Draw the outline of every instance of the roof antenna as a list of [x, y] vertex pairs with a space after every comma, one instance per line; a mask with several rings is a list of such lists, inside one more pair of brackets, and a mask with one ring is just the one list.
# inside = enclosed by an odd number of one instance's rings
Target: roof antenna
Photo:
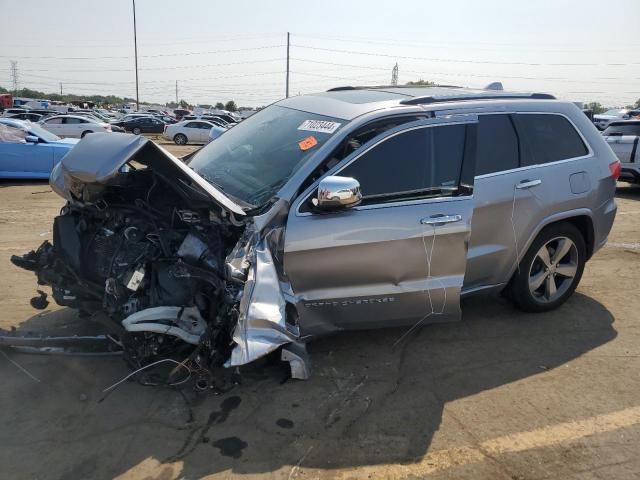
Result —
[[504, 90], [503, 86], [501, 82], [492, 82], [484, 87], [484, 90], [491, 90], [498, 91], [502, 91]]

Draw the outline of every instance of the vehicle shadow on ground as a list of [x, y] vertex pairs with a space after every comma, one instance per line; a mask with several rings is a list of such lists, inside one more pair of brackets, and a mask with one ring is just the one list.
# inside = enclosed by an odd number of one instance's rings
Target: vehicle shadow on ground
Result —
[[44, 186], [44, 187], [48, 186], [48, 180], [33, 179], [29, 180], [2, 179], [0, 179], [0, 188], [14, 187], [25, 186], [36, 186], [34, 187]]
[[[37, 383], [8, 362], [0, 362], [0, 374], [6, 383], [0, 395], [0, 409], [11, 414], [0, 432], [0, 470], [6, 470], [4, 476], [62, 478], [109, 478], [126, 473], [136, 478], [197, 478], [218, 472], [267, 473], [299, 464], [320, 469], [417, 462], [428, 451], [434, 434], [440, 427], [444, 404], [556, 368], [616, 338], [612, 315], [602, 304], [587, 296], [575, 294], [561, 309], [544, 314], [523, 314], [502, 299], [473, 298], [464, 302], [462, 322], [429, 325], [409, 335], [398, 347], [392, 345], [406, 330], [394, 329], [346, 333], [326, 338], [308, 346], [314, 370], [310, 381], [283, 381], [286, 370], [279, 366], [248, 370], [241, 383], [221, 396], [198, 396], [188, 389], [185, 394], [158, 387], [144, 387], [128, 381], [101, 403], [101, 390], [129, 372], [119, 358], [61, 358], [8, 354], [42, 382]], [[66, 309], [31, 318], [19, 328], [39, 330], [45, 325], [68, 331], [77, 320], [74, 312]]]
[[623, 183], [618, 183], [616, 190], [616, 197], [633, 200], [640, 200], [640, 185], [635, 184]]

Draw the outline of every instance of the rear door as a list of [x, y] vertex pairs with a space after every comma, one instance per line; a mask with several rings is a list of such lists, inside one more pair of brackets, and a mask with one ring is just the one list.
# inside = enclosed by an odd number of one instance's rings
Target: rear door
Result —
[[317, 189], [317, 181], [295, 202], [289, 213], [284, 246], [284, 268], [292, 284], [304, 333], [314, 334], [334, 330], [404, 325], [458, 319], [460, 314], [459, 298], [465, 272], [467, 247], [473, 211], [472, 191], [477, 117], [466, 115], [443, 119], [423, 120], [406, 124], [383, 133], [355, 151], [330, 170], [327, 175], [354, 177], [360, 182], [363, 195], [363, 204], [347, 210], [323, 213], [314, 210], [311, 203]]
[[[605, 139], [620, 161], [624, 164], [636, 164], [638, 159], [638, 144], [640, 140], [640, 122], [630, 122], [625, 124], [618, 124], [610, 125], [604, 133]], [[628, 167], [634, 165], [625, 165]]]
[[62, 131], [64, 136], [79, 138], [84, 130], [85, 125], [85, 121], [82, 119], [74, 117], [63, 117], [63, 126]]
[[208, 137], [210, 129], [211, 129], [211, 125], [205, 122], [197, 122], [198, 124], [198, 141], [202, 143], [204, 143], [208, 141]]
[[588, 156], [590, 152], [573, 124], [563, 115], [551, 113], [531, 113], [503, 114], [479, 115], [478, 145], [474, 191], [475, 207], [464, 289], [468, 292], [487, 287], [500, 286], [510, 280], [511, 275], [524, 255], [539, 226], [552, 214], [581, 207], [584, 198], [590, 194], [595, 179], [589, 178]]
[[184, 131], [183, 133], [186, 135], [189, 142], [196, 142], [200, 141], [201, 130], [198, 127], [198, 122], [193, 121], [186, 124], [183, 129]]
[[63, 129], [63, 117], [54, 117], [47, 120], [41, 125], [46, 129], [52, 133], [59, 136], [64, 136]]

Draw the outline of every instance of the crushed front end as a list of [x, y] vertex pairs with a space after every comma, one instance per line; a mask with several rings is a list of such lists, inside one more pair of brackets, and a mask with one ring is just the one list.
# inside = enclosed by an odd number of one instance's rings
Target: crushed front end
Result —
[[78, 309], [83, 316], [101, 312], [111, 318], [126, 361], [135, 370], [165, 359], [180, 362], [201, 388], [216, 384], [216, 373], [227, 367], [243, 365], [289, 344], [295, 345], [282, 354], [291, 362], [293, 377], [307, 376], [307, 368], [300, 368], [299, 335], [294, 318], [287, 319], [286, 303], [280, 289], [278, 268], [272, 257], [277, 254], [278, 242], [268, 241], [283, 227], [243, 213], [242, 206], [225, 197], [180, 161], [153, 143], [141, 137], [126, 135], [94, 134], [85, 139], [55, 168], [50, 181], [53, 189], [68, 200], [53, 224], [53, 243], [46, 241], [36, 250], [11, 259], [16, 266], [35, 272], [39, 284], [51, 286], [53, 299], [60, 305]]

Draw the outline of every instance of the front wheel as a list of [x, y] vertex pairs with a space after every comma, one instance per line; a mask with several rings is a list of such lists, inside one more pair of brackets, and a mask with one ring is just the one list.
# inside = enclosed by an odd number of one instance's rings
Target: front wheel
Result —
[[187, 144], [187, 137], [183, 134], [176, 134], [174, 137], [174, 142], [178, 145], [183, 145]]
[[137, 127], [136, 127], [132, 129], [132, 133], [136, 135], [140, 135], [141, 133], [141, 129]]
[[544, 228], [534, 241], [519, 265], [518, 271], [514, 274], [510, 287], [511, 298], [517, 307], [525, 311], [534, 312], [542, 312], [555, 309], [567, 300], [575, 290], [582, 276], [586, 260], [586, 248], [585, 241], [580, 231], [573, 225], [569, 223], [561, 223]]

